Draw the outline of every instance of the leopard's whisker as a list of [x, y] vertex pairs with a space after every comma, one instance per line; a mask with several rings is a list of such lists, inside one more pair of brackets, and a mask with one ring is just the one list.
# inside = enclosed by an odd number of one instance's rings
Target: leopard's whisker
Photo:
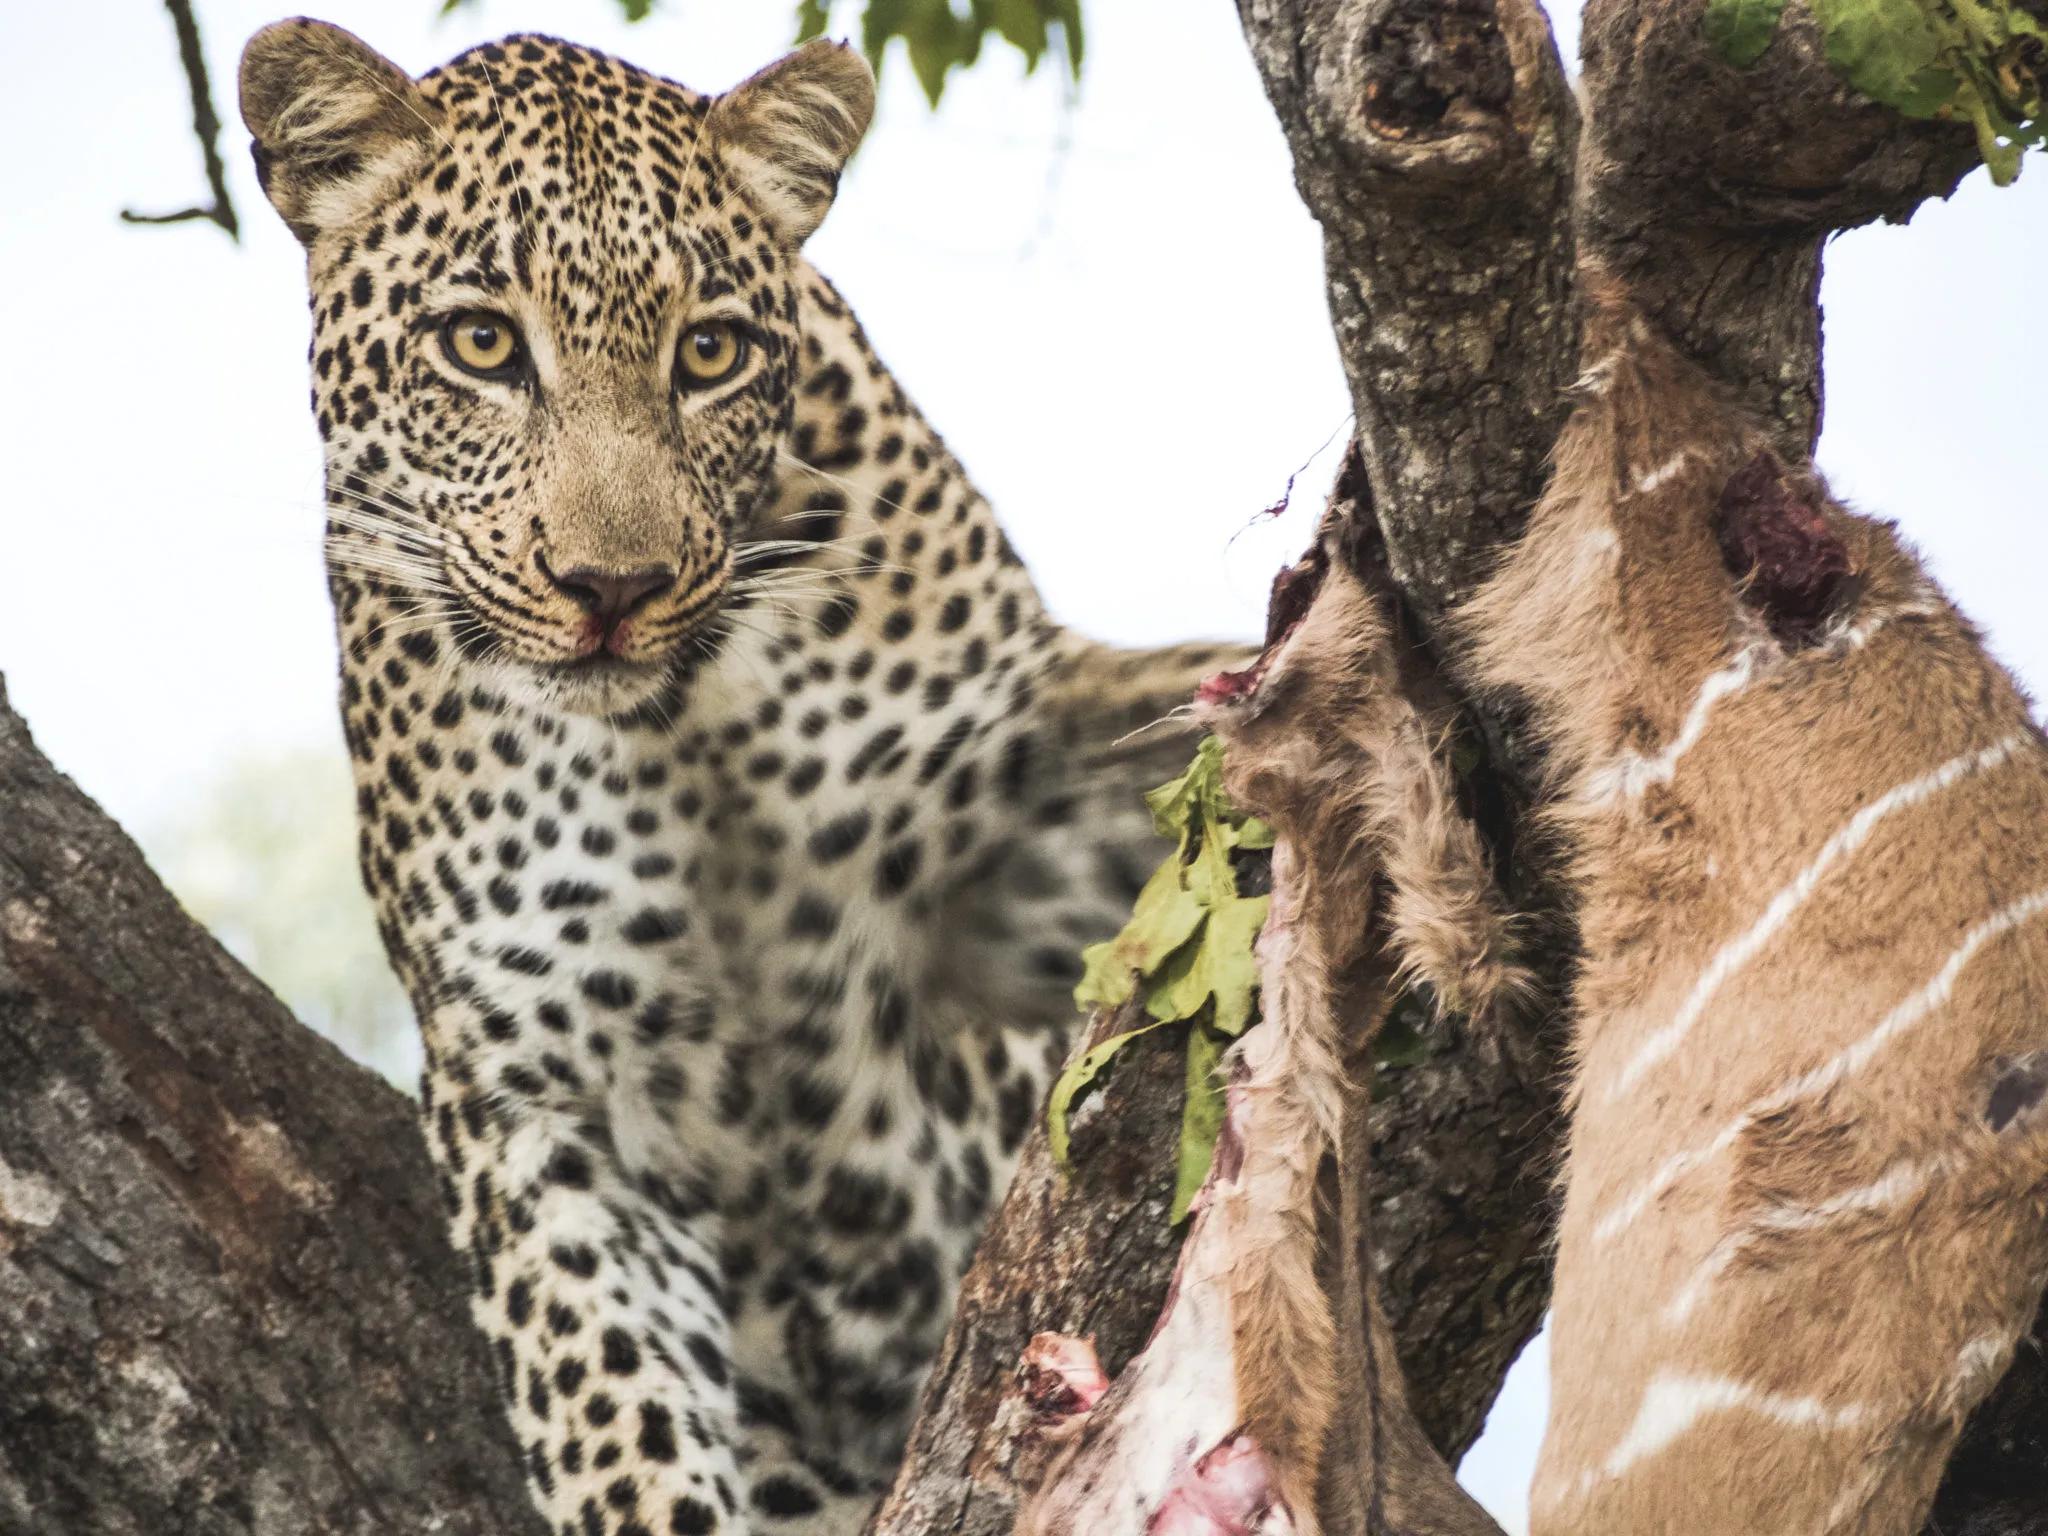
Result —
[[329, 518], [332, 523], [353, 532], [389, 541], [407, 551], [420, 553], [439, 552], [443, 542], [437, 537], [430, 537], [403, 524], [394, 524], [377, 515], [329, 508]]
[[401, 486], [379, 484], [353, 474], [343, 482], [329, 480], [325, 485], [326, 504], [330, 511], [338, 508], [371, 511], [414, 525], [422, 532], [437, 535], [441, 532], [439, 525], [426, 515]]
[[892, 511], [902, 512], [906, 510], [901, 503], [884, 497], [848, 478], [809, 462], [786, 449], [778, 446], [776, 452], [782, 460], [868, 501], [873, 505], [889, 507]]

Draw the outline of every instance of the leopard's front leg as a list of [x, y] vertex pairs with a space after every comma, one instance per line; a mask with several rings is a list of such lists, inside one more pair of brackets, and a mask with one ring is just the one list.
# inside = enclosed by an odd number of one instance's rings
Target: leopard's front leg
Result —
[[437, 1045], [423, 1103], [429, 1141], [442, 1175], [454, 1243], [471, 1267], [474, 1316], [493, 1346], [510, 1421], [520, 1444], [534, 1497], [554, 1530], [592, 1536], [744, 1536], [749, 1532], [831, 1536], [858, 1531], [874, 1499], [871, 1491], [826, 1469], [812, 1470], [776, 1426], [744, 1422], [738, 1407], [728, 1289], [720, 1264], [721, 1218], [712, 1202], [624, 1164], [604, 1117], [549, 1098], [490, 1092], [459, 1043], [488, 1027], [478, 1010], [443, 1008], [429, 1023], [426, 1036]]

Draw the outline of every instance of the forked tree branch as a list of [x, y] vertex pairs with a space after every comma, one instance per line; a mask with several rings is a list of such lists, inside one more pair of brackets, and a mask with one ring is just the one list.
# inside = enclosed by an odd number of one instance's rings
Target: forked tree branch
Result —
[[[1362, 526], [1352, 556], [1392, 576], [1425, 669], [1456, 678], [1455, 607], [1488, 571], [1541, 492], [1579, 358], [1578, 264], [1593, 259], [1803, 455], [1817, 431], [1821, 398], [1817, 293], [1820, 245], [1831, 230], [1909, 210], [1952, 187], [1974, 158], [1962, 130], [1908, 122], [1854, 98], [1826, 67], [1810, 15], [1795, 6], [1761, 67], [1740, 73], [1706, 52], [1698, 0], [1595, 0], [1586, 22], [1593, 141], [1580, 158], [1577, 117], [1546, 22], [1531, 0], [1238, 0], [1247, 38], [1293, 154], [1298, 188], [1323, 229], [1333, 324], [1357, 411], [1359, 457], [1348, 493]], [[1557, 1021], [1534, 1015], [1483, 1036], [1453, 1037], [1376, 1112], [1373, 1257], [1418, 1409], [1439, 1450], [1456, 1459], [1546, 1296], [1553, 1083], [1561, 1073]], [[882, 1531], [1002, 1530], [1006, 1457], [960, 1447], [1001, 1442], [1001, 1393], [984, 1377], [969, 1394], [942, 1370]], [[1979, 1415], [1938, 1513], [1941, 1528], [2012, 1534], [2048, 1517], [2033, 1477], [2042, 1430], [2038, 1352]], [[1494, 832], [1509, 884], [1538, 918], [1536, 970], [1556, 985], [1569, 967], [1569, 927], [1521, 823], [1541, 772], [1514, 719], [1471, 711], [1489, 751], [1467, 787]], [[944, 1358], [963, 1359], [979, 1325], [964, 1305]], [[1067, 1271], [1068, 1286], [1115, 1273], [1113, 1251]], [[1074, 1330], [1073, 1308], [1052, 1297], [1037, 1326]], [[978, 1513], [929, 1525], [900, 1518], [909, 1509]], [[1003, 1342], [1017, 1349], [1033, 1329], [1004, 1311]], [[1015, 1242], [1034, 1216], [1013, 1206], [999, 1230]], [[1142, 1158], [1107, 1125], [1108, 1156]], [[975, 1272], [985, 1287], [1004, 1261], [991, 1250]], [[1010, 1356], [1001, 1349], [979, 1358], [993, 1372]]]
[[239, 239], [238, 220], [226, 182], [225, 166], [218, 146], [221, 126], [213, 101], [196, 19], [190, 0], [164, 0], [175, 30], [179, 57], [191, 101], [194, 135], [200, 145], [211, 202], [165, 213], [141, 213], [131, 209], [122, 210], [120, 218], [127, 223], [157, 225], [203, 220], [217, 224], [233, 239]]

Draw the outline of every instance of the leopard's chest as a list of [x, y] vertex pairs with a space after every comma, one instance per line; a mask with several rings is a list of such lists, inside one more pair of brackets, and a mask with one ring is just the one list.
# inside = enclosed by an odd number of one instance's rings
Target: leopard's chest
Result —
[[483, 1017], [459, 1052], [495, 1091], [540, 1097], [605, 1124], [623, 1161], [735, 1210], [776, 1208], [842, 1157], [886, 1142], [893, 1160], [943, 1157], [1008, 1073], [979, 1060], [988, 1040], [959, 1041], [931, 982], [956, 936], [955, 890], [980, 858], [1022, 831], [1000, 790], [1010, 721], [970, 690], [939, 712], [879, 677], [789, 688], [745, 655], [702, 685], [679, 723], [626, 726], [544, 717], [478, 690], [412, 721], [405, 740], [385, 738], [363, 773], [365, 869], [431, 1035], [438, 995], [477, 998]]

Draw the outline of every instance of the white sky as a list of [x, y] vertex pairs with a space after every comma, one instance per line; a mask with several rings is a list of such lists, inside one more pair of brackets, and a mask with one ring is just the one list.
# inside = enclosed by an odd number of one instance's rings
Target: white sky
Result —
[[[1058, 615], [1095, 634], [1132, 643], [1259, 632], [1269, 574], [1300, 548], [1328, 480], [1333, 450], [1302, 475], [1289, 519], [1246, 526], [1344, 423], [1349, 409], [1325, 318], [1318, 240], [1226, 0], [1089, 0], [1089, 57], [1076, 106], [1051, 61], [1029, 80], [1000, 46], [930, 114], [899, 56], [887, 74], [879, 120], [811, 252], [855, 304], [878, 346], [990, 495]], [[240, 41], [279, 10], [250, 0], [198, 0], [245, 243], [236, 248], [209, 224], [138, 230], [115, 222], [118, 208], [167, 209], [200, 200], [202, 181], [167, 17], [153, 0], [48, 5], [9, 0], [0, 9], [0, 132], [10, 147], [0, 244], [6, 366], [0, 369], [0, 671], [47, 752], [147, 842], [239, 761], [338, 747], [333, 646], [319, 558], [319, 455], [307, 410], [301, 255], [255, 188], [231, 102]], [[2048, 241], [2048, 164], [2001, 193], [1980, 174], [1905, 230], [1858, 231], [1831, 249], [1826, 284], [1829, 396], [1821, 459], [1840, 493], [1900, 523], [2023, 678], [2048, 680], [2048, 527], [2038, 515], [2047, 333], [2035, 293]], [[664, 0], [653, 21], [628, 28], [614, 0], [490, 0], [437, 22], [437, 0], [331, 0], [319, 11], [418, 72], [485, 38], [524, 28], [567, 34], [708, 90], [732, 83], [782, 51], [792, 27], [792, 0]], [[1463, 1475], [1515, 1530], [1544, 1405], [1540, 1362], [1524, 1362]]]

